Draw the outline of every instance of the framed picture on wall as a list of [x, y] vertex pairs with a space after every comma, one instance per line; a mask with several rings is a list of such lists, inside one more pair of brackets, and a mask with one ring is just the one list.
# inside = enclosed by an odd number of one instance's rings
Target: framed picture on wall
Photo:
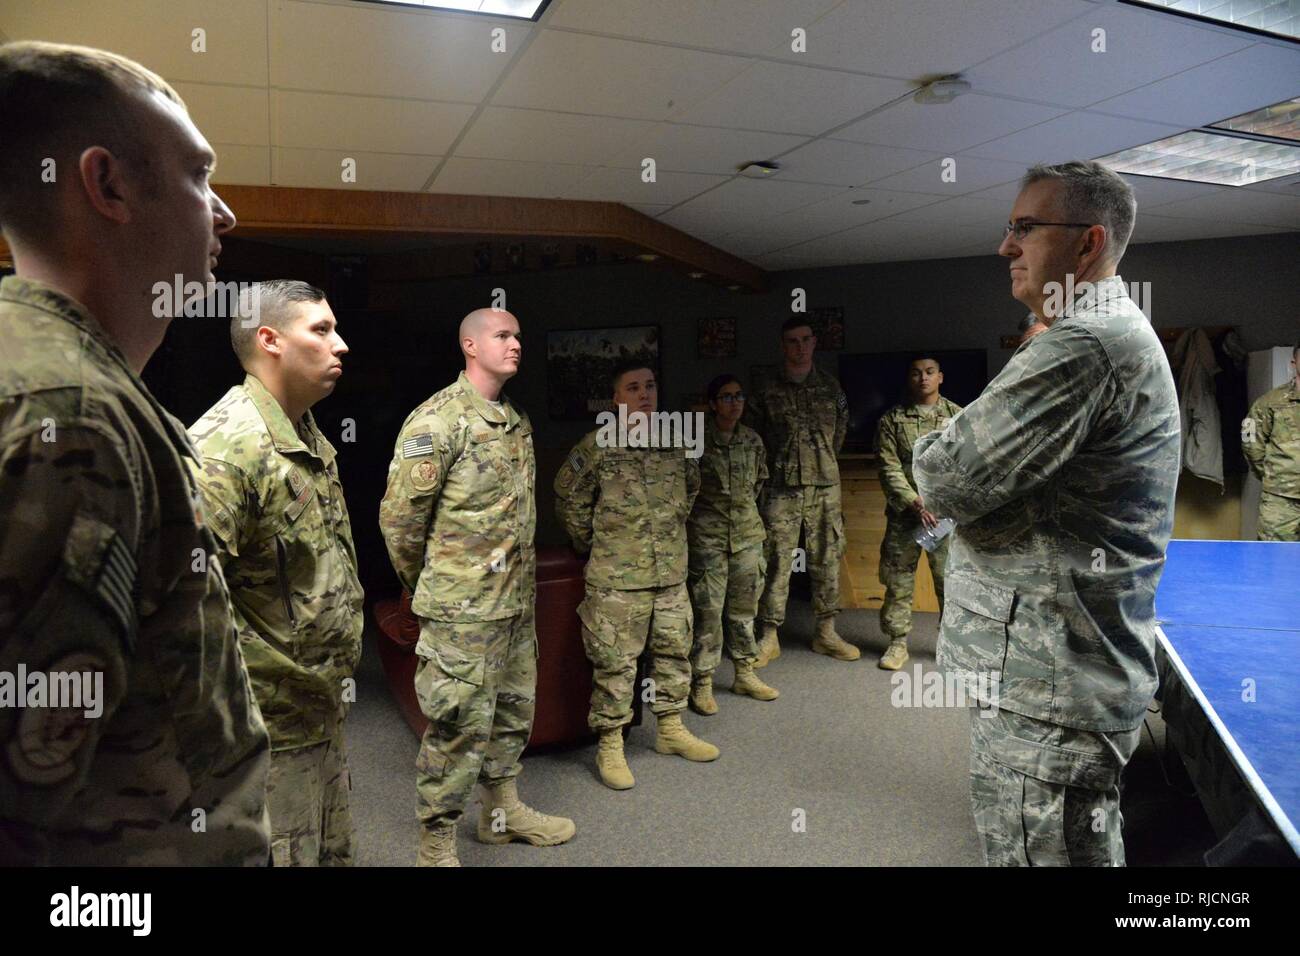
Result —
[[549, 418], [561, 421], [592, 421], [597, 413], [612, 409], [609, 376], [614, 366], [624, 360], [645, 361], [652, 369], [659, 370], [659, 326], [637, 326], [633, 327], [549, 331], [547, 335], [547, 401]]
[[838, 351], [844, 349], [844, 311], [842, 307], [812, 309], [809, 316], [811, 325], [817, 338], [817, 350], [822, 351]]
[[697, 349], [699, 358], [730, 358], [737, 354], [736, 338], [737, 334], [737, 317], [732, 317], [699, 318], [697, 329]]

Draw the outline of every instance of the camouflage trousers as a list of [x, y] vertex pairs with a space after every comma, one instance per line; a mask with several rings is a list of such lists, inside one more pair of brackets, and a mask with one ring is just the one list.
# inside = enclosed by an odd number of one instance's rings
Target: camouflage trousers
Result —
[[690, 656], [693, 675], [711, 674], [720, 663], [725, 636], [726, 650], [734, 661], [752, 661], [758, 657], [754, 625], [765, 574], [764, 549], [760, 542], [730, 554], [720, 549], [690, 548], [688, 582], [694, 613], [694, 640]]
[[1104, 734], [1067, 728], [1000, 709], [992, 712], [971, 708], [971, 804], [987, 866], [1123, 866], [1125, 861], [1120, 808], [1120, 777], [1139, 741], [1142, 726], [1130, 731]]
[[1300, 541], [1300, 499], [1261, 492], [1258, 514], [1258, 541]]
[[[921, 526], [919, 517], [909, 512], [887, 514], [887, 523], [880, 550], [879, 579], [886, 589], [880, 612], [881, 630], [892, 639], [905, 638], [911, 631], [914, 596], [915, 572], [924, 549], [914, 539]], [[943, 606], [943, 580], [951, 534], [927, 557], [934, 582], [941, 615]]]
[[267, 797], [272, 829], [271, 853], [274, 867], [350, 866], [354, 864], [353, 830], [350, 812], [350, 777], [341, 729], [328, 741], [304, 747], [272, 752], [267, 787]]
[[423, 736], [416, 762], [417, 816], [425, 827], [459, 820], [479, 779], [504, 780], [520, 774], [519, 760], [531, 733], [535, 701], [537, 645], [532, 607], [508, 619], [470, 623], [452, 623], [422, 619], [414, 688], [422, 711], [430, 723]]
[[836, 614], [839, 609], [839, 570], [844, 544], [840, 489], [839, 484], [830, 486], [809, 486], [769, 489], [762, 504], [762, 518], [768, 534], [765, 546], [767, 581], [760, 605], [760, 619], [779, 626], [784, 621], [789, 592], [789, 586], [801, 529], [805, 532], [807, 569], [812, 579], [813, 610], [817, 617]]
[[596, 731], [620, 727], [631, 722], [637, 660], [648, 645], [651, 655], [651, 674], [653, 692], [649, 699], [651, 711], [657, 715], [680, 712], [686, 706], [691, 674], [689, 656], [692, 644], [692, 613], [687, 587], [684, 583], [661, 588], [618, 590], [587, 585], [585, 598], [578, 608], [586, 654], [593, 667], [593, 683], [588, 723]]

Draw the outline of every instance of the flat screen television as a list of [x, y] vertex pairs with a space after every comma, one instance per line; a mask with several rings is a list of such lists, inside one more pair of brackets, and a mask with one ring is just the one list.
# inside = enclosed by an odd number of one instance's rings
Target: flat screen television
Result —
[[[917, 350], [895, 352], [840, 355], [839, 360], [839, 377], [848, 401], [850, 419], [844, 452], [871, 452], [878, 420], [889, 408], [905, 400], [907, 369]], [[932, 350], [925, 352], [939, 362], [945, 379], [940, 390], [943, 396], [963, 406], [976, 399], [988, 383], [987, 350]]]

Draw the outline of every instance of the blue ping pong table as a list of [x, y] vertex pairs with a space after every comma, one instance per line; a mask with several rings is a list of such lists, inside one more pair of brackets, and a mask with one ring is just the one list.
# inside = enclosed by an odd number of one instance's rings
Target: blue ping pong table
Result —
[[[1156, 595], [1157, 656], [1161, 674], [1161, 695], [1169, 741], [1182, 757], [1220, 837], [1249, 802], [1300, 857], [1300, 610], [1300, 543], [1176, 540], [1169, 544], [1166, 566]], [[1184, 706], [1170, 706], [1180, 698]]]

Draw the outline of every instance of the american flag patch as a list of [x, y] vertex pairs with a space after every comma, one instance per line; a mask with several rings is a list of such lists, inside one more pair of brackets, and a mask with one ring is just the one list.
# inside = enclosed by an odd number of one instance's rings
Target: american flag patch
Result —
[[431, 434], [425, 433], [405, 440], [402, 445], [402, 458], [407, 459], [427, 456], [433, 454], [433, 440]]

